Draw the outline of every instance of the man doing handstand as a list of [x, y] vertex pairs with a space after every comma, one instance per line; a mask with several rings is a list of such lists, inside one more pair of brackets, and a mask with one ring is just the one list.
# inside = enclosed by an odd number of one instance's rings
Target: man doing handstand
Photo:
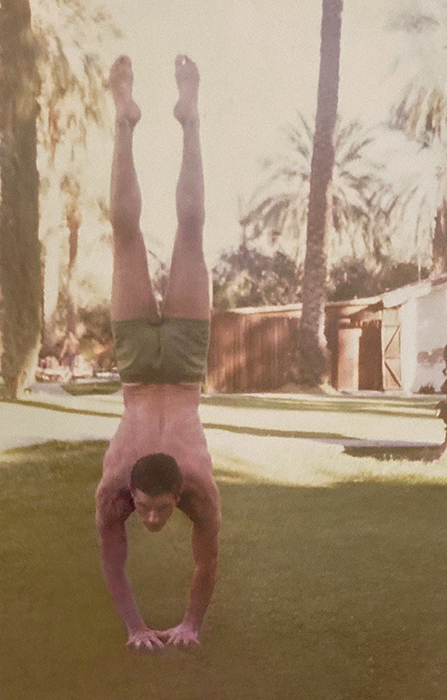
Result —
[[[171, 266], [169, 282], [160, 314], [150, 280], [144, 243], [140, 229], [141, 197], [133, 160], [132, 143], [133, 131], [142, 114], [132, 98], [133, 73], [130, 60], [122, 55], [111, 68], [110, 82], [116, 109], [115, 144], [111, 183], [111, 216], [114, 244], [114, 263], [111, 313], [118, 369], [123, 383], [125, 413], [105, 455], [102, 478], [96, 492], [96, 516], [104, 576], [116, 608], [128, 629], [128, 645], [149, 648], [198, 642], [199, 629], [212, 596], [216, 575], [220, 518], [219, 493], [212, 475], [212, 465], [198, 411], [201, 381], [205, 372], [210, 316], [209, 280], [203, 253], [204, 188], [199, 136], [198, 96], [199, 74], [196, 65], [186, 56], [177, 56], [175, 69], [180, 98], [173, 112], [183, 129], [183, 158], [176, 196], [178, 226]], [[189, 602], [182, 623], [162, 633], [149, 629], [139, 614], [125, 570], [127, 554], [126, 520], [135, 509], [149, 532], [160, 532], [176, 506], [192, 520], [192, 549], [195, 567]]]

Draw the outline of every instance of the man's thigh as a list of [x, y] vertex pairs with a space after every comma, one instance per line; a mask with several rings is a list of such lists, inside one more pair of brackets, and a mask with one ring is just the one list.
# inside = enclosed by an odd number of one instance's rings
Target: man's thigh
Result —
[[111, 316], [112, 320], [123, 320], [139, 318], [159, 319], [158, 304], [155, 297], [150, 278], [145, 247], [142, 235], [140, 231], [137, 233], [133, 232], [125, 243], [120, 243], [115, 239], [112, 291]]

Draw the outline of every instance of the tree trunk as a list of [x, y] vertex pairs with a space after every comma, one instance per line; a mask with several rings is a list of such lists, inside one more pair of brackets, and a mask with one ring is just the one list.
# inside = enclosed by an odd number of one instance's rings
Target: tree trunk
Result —
[[36, 134], [37, 100], [40, 85], [35, 63], [35, 46], [31, 28], [29, 0], [2, 0], [0, 12], [0, 42], [1, 52], [0, 75], [0, 168], [1, 190], [0, 223], [0, 286], [2, 303], [0, 321], [2, 344], [1, 370], [9, 398], [20, 398], [26, 388], [34, 379], [41, 339], [42, 315], [42, 280], [40, 259], [38, 200], [39, 179], [36, 163]]
[[334, 136], [338, 105], [339, 70], [341, 27], [343, 0], [323, 0], [323, 8], [321, 33], [320, 69], [315, 133], [312, 158], [306, 251], [302, 289], [303, 310], [300, 325], [299, 352], [299, 373], [300, 383], [306, 386], [319, 386], [328, 368], [326, 342], [324, 331], [325, 309], [326, 298], [327, 258], [326, 245], [328, 228], [332, 225], [331, 184], [334, 161], [335, 140]]
[[68, 277], [67, 315], [67, 333], [71, 332], [76, 335], [77, 317], [77, 310], [74, 295], [74, 272], [77, 258], [79, 231], [81, 220], [79, 215], [72, 215], [66, 218], [69, 228], [69, 254]]
[[46, 237], [46, 242], [43, 244], [44, 250], [42, 257], [44, 288], [43, 298], [44, 314], [44, 320], [43, 343], [47, 352], [55, 346], [57, 341], [57, 327], [56, 312], [59, 293], [60, 247], [57, 230]]
[[431, 278], [447, 272], [447, 203], [444, 202], [439, 208], [436, 215], [433, 242], [433, 254]]

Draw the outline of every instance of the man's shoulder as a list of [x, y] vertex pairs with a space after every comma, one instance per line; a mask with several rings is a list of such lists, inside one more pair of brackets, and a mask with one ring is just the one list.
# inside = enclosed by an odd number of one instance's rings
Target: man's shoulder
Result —
[[188, 475], [178, 506], [194, 523], [199, 525], [214, 522], [220, 522], [220, 499], [218, 487], [211, 473], [204, 475], [194, 474]]
[[133, 512], [135, 508], [132, 496], [129, 487], [122, 483], [112, 480], [103, 480], [99, 484], [96, 490], [95, 499], [97, 516], [103, 524], [125, 520]]

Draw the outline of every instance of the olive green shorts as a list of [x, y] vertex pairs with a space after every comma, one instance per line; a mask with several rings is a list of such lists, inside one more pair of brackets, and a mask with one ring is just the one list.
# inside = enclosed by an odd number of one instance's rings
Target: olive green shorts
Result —
[[200, 382], [205, 378], [210, 325], [208, 320], [173, 318], [166, 318], [157, 323], [144, 318], [112, 322], [117, 368], [122, 382], [163, 383]]

